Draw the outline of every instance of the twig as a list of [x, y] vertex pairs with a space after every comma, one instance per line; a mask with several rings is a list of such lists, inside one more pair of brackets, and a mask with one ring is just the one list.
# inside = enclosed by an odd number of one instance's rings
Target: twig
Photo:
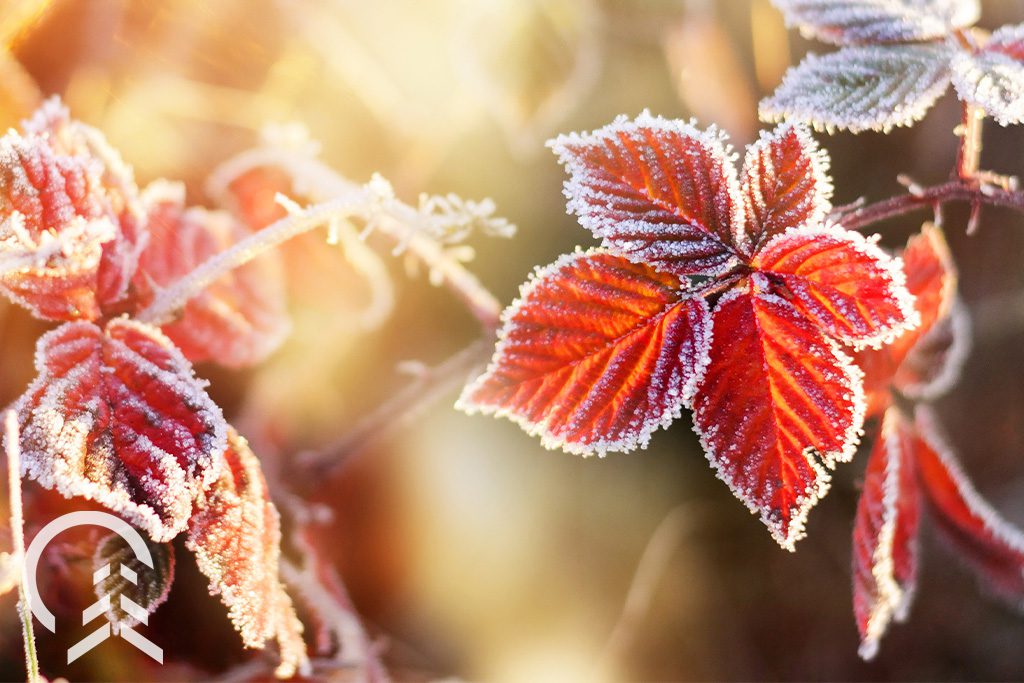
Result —
[[[5, 436], [7, 457], [11, 531], [13, 544], [14, 558], [23, 568], [25, 552], [23, 511], [21, 496], [20, 451], [20, 438], [16, 413], [12, 410], [5, 412]], [[40, 679], [39, 668], [29, 599], [25, 585], [25, 578], [21, 570], [18, 582], [19, 598], [18, 607], [22, 623], [24, 649], [26, 661], [27, 679], [30, 683], [38, 683]]]
[[987, 185], [979, 185], [956, 179], [934, 186], [915, 188], [918, 192], [899, 195], [840, 214], [834, 213], [832, 217], [848, 229], [859, 230], [884, 220], [950, 202], [964, 201], [977, 204], [1007, 208], [1024, 214], [1024, 192], [1004, 189]]
[[462, 349], [438, 365], [420, 370], [414, 380], [388, 400], [370, 413], [338, 440], [318, 450], [299, 453], [296, 459], [311, 481], [323, 481], [350, 459], [408, 422], [454, 388], [461, 385], [472, 370], [483, 363], [493, 349], [493, 339], [488, 337], [477, 341]]
[[[349, 214], [366, 219], [369, 227], [384, 234], [397, 244], [396, 252], [406, 251], [430, 268], [431, 281], [445, 286], [461, 300], [487, 331], [496, 330], [500, 320], [501, 304], [464, 266], [446, 252], [445, 245], [439, 242], [431, 233], [441, 219], [426, 214], [390, 195], [391, 187], [378, 175], [365, 186], [361, 186], [342, 176], [314, 157], [315, 153], [308, 143], [290, 141], [292, 148], [270, 145], [245, 152], [221, 165], [209, 178], [208, 194], [223, 201], [230, 196], [229, 187], [234, 179], [255, 168], [270, 167], [284, 171], [290, 178], [296, 193], [313, 200], [328, 203], [338, 197], [362, 197], [362, 210]], [[492, 223], [505, 227], [504, 236], [510, 235], [514, 227], [496, 218]]]

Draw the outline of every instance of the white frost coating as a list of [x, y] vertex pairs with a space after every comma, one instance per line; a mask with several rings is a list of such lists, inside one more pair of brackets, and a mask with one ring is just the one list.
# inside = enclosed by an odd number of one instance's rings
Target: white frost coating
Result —
[[759, 116], [766, 121], [794, 120], [809, 123], [816, 129], [832, 133], [838, 130], [848, 130], [855, 133], [868, 130], [887, 132], [898, 126], [909, 126], [921, 119], [950, 84], [950, 61], [954, 55], [954, 48], [944, 44], [847, 47], [823, 56], [808, 54], [799, 65], [789, 70], [775, 92], [759, 104]]
[[[702, 131], [696, 127], [696, 122], [666, 119], [644, 110], [634, 120], [620, 114], [612, 123], [589, 133], [561, 134], [547, 143], [570, 174], [564, 185], [568, 213], [577, 215], [581, 225], [602, 240], [602, 245], [637, 263], [662, 264], [663, 269], [672, 271], [672, 261], [707, 260], [699, 274], [712, 276], [724, 272], [736, 264], [733, 246], [739, 242], [744, 220], [739, 181], [734, 164], [736, 157], [723, 132], [713, 125]], [[658, 152], [643, 136], [647, 132], [678, 137], [696, 143], [700, 151], [685, 151], [686, 160], [710, 177], [687, 176], [686, 181], [696, 184], [706, 181], [713, 186], [701, 184], [695, 191], [697, 196], [673, 197], [669, 204], [648, 191], [643, 198], [629, 198], [621, 193], [626, 187], [636, 195], [637, 191], [618, 178], [605, 178], [577, 152], [577, 148], [607, 148], [650, 174], [649, 186], [665, 179]], [[728, 215], [729, 226], [679, 222], [684, 218], [680, 213], [703, 201], [711, 201], [710, 209], [718, 216]], [[623, 147], [619, 136], [625, 136], [638, 143], [640, 158], [630, 156], [631, 151]], [[718, 232], [728, 228], [731, 244], [724, 244]]]
[[[160, 368], [121, 342], [103, 333], [91, 323], [68, 323], [42, 336], [37, 345], [35, 362], [39, 375], [17, 402], [16, 407], [22, 427], [23, 460], [22, 472], [45, 488], [54, 489], [66, 497], [80, 496], [93, 500], [125, 517], [158, 541], [167, 541], [183, 530], [192, 509], [192, 499], [220, 475], [226, 443], [226, 427], [220, 409], [204, 394], [203, 383], [193, 377], [189, 363], [158, 330], [127, 319], [116, 319], [109, 324], [108, 330], [118, 327], [133, 328], [160, 344], [171, 357], [173, 371]], [[113, 411], [113, 405], [101, 406], [104, 396], [83, 397], [81, 406], [65, 406], [65, 399], [87, 377], [107, 375], [111, 370], [101, 363], [104, 344], [115, 358], [132, 365], [155, 382], [159, 382], [184, 399], [189, 408], [201, 414], [205, 423], [214, 430], [203, 439], [203, 451], [190, 465], [190, 473], [183, 470], [175, 454], [164, 452], [139, 433], [134, 441], [153, 454], [153, 464], [161, 474], [160, 493], [152, 504], [135, 502], [132, 496], [133, 486], [125, 472], [109, 463], [118, 460], [110, 434], [92, 434], [100, 410]], [[91, 353], [61, 376], [52, 377], [47, 366], [50, 354], [84, 347], [95, 346]], [[90, 479], [84, 475], [87, 471], [106, 472], [108, 481]], [[58, 339], [74, 329], [80, 330], [68, 343], [58, 345]], [[146, 475], [142, 478], [154, 488], [157, 481]], [[33, 405], [32, 397], [41, 392], [41, 399]], [[203, 476], [197, 480], [193, 476], [200, 471]], [[89, 436], [97, 437], [90, 445]], [[164, 416], [165, 427], [170, 421]]]
[[[232, 207], [230, 184], [246, 173], [263, 167], [279, 170], [287, 175], [296, 194], [316, 202], [321, 206], [306, 207], [302, 215], [307, 215], [322, 207], [332, 207], [315, 226], [305, 225], [299, 233], [327, 224], [330, 237], [337, 234], [355, 268], [367, 276], [372, 298], [363, 319], [366, 326], [371, 327], [381, 321], [390, 310], [394, 299], [393, 286], [377, 254], [360, 239], [350, 239], [345, 237], [366, 237], [366, 233], [356, 236], [349, 219], [366, 220], [371, 229], [383, 234], [428, 267], [431, 284], [448, 286], [458, 293], [478, 317], [497, 317], [502, 307], [463, 266], [459, 259], [466, 250], [448, 247], [442, 239], [445, 235], [464, 234], [467, 229], [480, 230], [487, 234], [508, 237], [514, 234], [516, 227], [503, 218], [493, 215], [493, 202], [486, 199], [479, 202], [460, 200], [465, 211], [460, 213], [450, 195], [433, 201], [421, 198], [420, 208], [415, 208], [392, 197], [392, 201], [382, 201], [380, 175], [363, 186], [342, 176], [315, 158], [319, 146], [309, 140], [302, 125], [264, 129], [263, 146], [242, 153], [219, 166], [210, 176], [207, 183], [207, 192], [222, 204]], [[451, 211], [440, 210], [439, 204], [446, 204]], [[354, 233], [348, 236], [340, 235], [339, 230]], [[301, 215], [292, 215], [296, 222]], [[273, 225], [260, 232], [270, 231]]]
[[[745, 221], [739, 243], [745, 254], [752, 254], [760, 244], [752, 244], [751, 223], [758, 214], [771, 213], [775, 225], [787, 228], [819, 226], [832, 209], [831, 200], [834, 188], [829, 173], [831, 161], [826, 150], [822, 149], [804, 124], [785, 123], [769, 131], [760, 131], [758, 140], [747, 148], [741, 172], [741, 180], [745, 211]], [[809, 196], [798, 205], [811, 204], [807, 216], [794, 215], [791, 207], [777, 216], [773, 213], [776, 208], [767, 205], [764, 199], [764, 184], [780, 183], [793, 180], [779, 178], [771, 160], [773, 147], [791, 134], [795, 136], [799, 144], [801, 156], [808, 162], [809, 172], [805, 172], [801, 181], [810, 185], [787, 188], [788, 192], [801, 192]], [[764, 234], [757, 237], [762, 240], [772, 235]], [[757, 207], [750, 206], [751, 201], [757, 202]]]
[[920, 437], [934, 452], [956, 486], [957, 491], [966, 504], [973, 516], [981, 522], [985, 529], [991, 532], [992, 536], [1014, 552], [1024, 555], [1024, 532], [1004, 519], [977, 491], [963, 470], [943, 431], [939, 425], [939, 421], [930, 407], [921, 403], [915, 410], [915, 424]]
[[[853, 336], [832, 332], [823, 326], [823, 332], [856, 350], [867, 347], [878, 348], [890, 343], [905, 332], [921, 324], [920, 315], [915, 306], [915, 299], [906, 287], [906, 279], [901, 258], [890, 256], [877, 245], [878, 236], [867, 237], [855, 231], [847, 230], [836, 224], [827, 224], [822, 226], [793, 228], [771, 240], [761, 252], [768, 252], [791, 240], [831, 239], [846, 244], [849, 248], [873, 261], [872, 267], [886, 284], [889, 296], [887, 303], [896, 306], [900, 314], [900, 321], [881, 325], [875, 334]], [[811, 293], [800, 290], [793, 292], [811, 311], [815, 311], [822, 320], [836, 315], [833, 311], [823, 308]], [[846, 317], [860, 316], [859, 306], [855, 305], [849, 311], [841, 311]], [[784, 272], [786, 278], [803, 278], [801, 274], [793, 275]], [[806, 278], [807, 285], [812, 287], [816, 284], [811, 278]], [[833, 306], [839, 303], [832, 299]]]
[[[823, 334], [821, 339], [826, 345], [840, 373], [843, 385], [847, 390], [845, 396], [852, 408], [849, 425], [843, 432], [840, 449], [823, 453], [810, 446], [802, 450], [802, 456], [815, 475], [813, 484], [794, 500], [787, 534], [783, 532], [781, 523], [771, 518], [769, 510], [762, 506], [736, 483], [722, 465], [721, 456], [711, 444], [719, 429], [731, 428], [714, 423], [712, 430], [702, 431], [698, 425], [699, 408], [694, 409], [693, 430], [698, 436], [706, 457], [717, 475], [744, 504], [752, 514], [758, 515], [776, 541], [784, 550], [795, 552], [795, 543], [806, 536], [806, 523], [810, 511], [828, 492], [831, 480], [828, 470], [834, 469], [836, 464], [851, 461], [863, 434], [863, 423], [867, 407], [863, 387], [863, 373], [839, 345]], [[727, 292], [719, 299], [715, 312], [724, 304], [748, 293], [740, 289], [734, 289]], [[792, 304], [777, 295], [758, 292], [755, 296], [777, 304], [792, 308]], [[765, 484], [765, 496], [770, 495], [770, 486]]]
[[877, 591], [876, 598], [867, 621], [866, 633], [858, 650], [859, 657], [870, 661], [877, 653], [879, 642], [892, 618], [902, 621], [908, 611], [916, 586], [901, 586], [895, 577], [894, 550], [895, 533], [898, 520], [901, 470], [906, 454], [901, 451], [902, 441], [899, 434], [901, 418], [896, 408], [891, 408], [885, 413], [879, 438], [884, 439], [886, 448], [886, 465], [883, 484], [882, 520], [872, 557], [872, 573]]
[[1012, 26], [1005, 26], [995, 31], [981, 51], [974, 54], [961, 52], [952, 60], [952, 80], [960, 99], [981, 108], [1003, 126], [1021, 123], [1024, 119], [1024, 63], [1020, 58], [1024, 53], [1024, 24]]
[[771, 0], [783, 14], [787, 25], [799, 28], [804, 35], [839, 45], [902, 42], [935, 39], [947, 35], [952, 29], [971, 25], [979, 19], [980, 9], [978, 0]]
[[959, 381], [963, 368], [972, 348], [972, 325], [968, 309], [959, 298], [955, 298], [946, 316], [938, 321], [922, 338], [917, 341], [904, 363], [913, 360], [916, 350], [936, 341], [945, 342], [948, 336], [948, 346], [943, 356], [940, 369], [924, 382], [915, 384], [901, 383], [898, 388], [901, 394], [915, 400], [931, 401], [944, 395]]
[[[660, 355], [648, 389], [648, 400], [652, 401], [662, 392], [669, 394], [672, 398], [659, 416], [642, 416], [638, 424], [631, 424], [632, 429], [620, 439], [605, 439], [583, 444], [570, 442], [562, 436], [552, 434], [548, 420], [534, 422], [517, 413], [515, 409], [477, 403], [470, 398], [500, 367], [500, 361], [509, 351], [508, 335], [517, 327], [513, 318], [543, 280], [549, 276], [573, 265], [579, 260], [610, 252], [601, 249], [577, 250], [572, 253], [565, 254], [548, 266], [535, 268], [529, 279], [521, 286], [519, 296], [504, 310], [494, 355], [486, 370], [465, 388], [454, 406], [469, 415], [482, 414], [508, 418], [533, 436], [538, 436], [545, 448], [584, 456], [597, 455], [602, 457], [608, 452], [626, 452], [647, 447], [652, 434], [660, 428], [666, 428], [681, 415], [683, 408], [689, 406], [709, 364], [712, 329], [711, 317], [705, 300], [701, 298], [693, 299], [703, 308], [700, 327], [692, 330], [691, 335], [694, 341], [688, 350], [695, 355], [690, 360], [684, 356], [681, 362], [689, 365], [681, 368], [666, 367], [674, 360]], [[670, 376], [659, 381], [659, 371]], [[661, 386], [664, 379], [668, 379], [669, 387]], [[675, 373], [681, 370], [683, 377], [676, 377]], [[681, 303], [673, 302], [665, 310]]]

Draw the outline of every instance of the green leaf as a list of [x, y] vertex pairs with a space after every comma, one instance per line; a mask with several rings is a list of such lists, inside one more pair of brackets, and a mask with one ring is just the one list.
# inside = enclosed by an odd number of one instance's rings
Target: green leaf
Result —
[[897, 126], [909, 126], [920, 119], [949, 86], [952, 47], [936, 45], [919, 45], [849, 47], [824, 56], [809, 54], [802, 63], [787, 73], [778, 89], [760, 104], [759, 115], [765, 121], [793, 120], [812, 124], [816, 129], [831, 132], [840, 129], [856, 132], [867, 130], [886, 132]]

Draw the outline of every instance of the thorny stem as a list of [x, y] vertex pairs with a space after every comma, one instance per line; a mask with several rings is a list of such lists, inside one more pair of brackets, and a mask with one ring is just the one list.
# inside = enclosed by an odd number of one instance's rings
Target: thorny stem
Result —
[[1007, 208], [1024, 214], [1024, 192], [987, 185], [966, 182], [960, 178], [937, 185], [926, 187], [916, 187], [908, 194], [895, 196], [888, 199], [846, 210], [840, 209], [832, 214], [831, 218], [847, 229], [859, 230], [887, 219], [950, 202], [961, 201], [969, 202], [973, 205], [986, 205]]
[[20, 566], [18, 585], [19, 597], [18, 607], [22, 623], [24, 650], [26, 659], [27, 679], [30, 683], [38, 683], [40, 679], [39, 668], [34, 635], [31, 611], [25, 586], [24, 567], [25, 552], [23, 511], [21, 498], [20, 453], [20, 440], [16, 414], [12, 409], [5, 413], [5, 433], [7, 457], [11, 532], [12, 536], [14, 557]]

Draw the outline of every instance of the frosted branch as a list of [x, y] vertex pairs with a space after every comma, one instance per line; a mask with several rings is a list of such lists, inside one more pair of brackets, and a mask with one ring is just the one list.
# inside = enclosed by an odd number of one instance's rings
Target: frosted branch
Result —
[[494, 215], [495, 204], [489, 199], [476, 202], [453, 195], [420, 197], [418, 208], [398, 200], [390, 184], [377, 174], [365, 185], [360, 185], [345, 178], [315, 158], [316, 145], [304, 138], [300, 128], [293, 127], [268, 129], [264, 136], [269, 139], [266, 145], [243, 153], [221, 165], [210, 177], [207, 188], [210, 195], [224, 203], [228, 202], [230, 184], [246, 172], [263, 167], [277, 168], [289, 176], [297, 195], [328, 204], [340, 198], [352, 198], [353, 204], [349, 213], [338, 218], [355, 218], [364, 221], [363, 239], [373, 232], [381, 233], [395, 244], [394, 254], [406, 253], [428, 267], [431, 283], [446, 287], [459, 297], [475, 317], [488, 329], [497, 329], [502, 306], [462, 264], [467, 254], [467, 247], [451, 246], [475, 231], [510, 238], [516, 227], [503, 218]]

